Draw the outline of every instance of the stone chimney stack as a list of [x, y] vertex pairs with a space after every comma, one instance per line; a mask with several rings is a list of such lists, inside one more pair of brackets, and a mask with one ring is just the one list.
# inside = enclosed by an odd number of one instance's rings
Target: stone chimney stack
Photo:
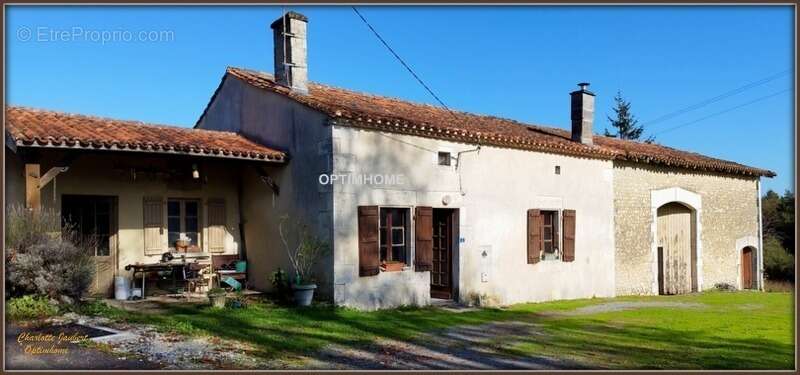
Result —
[[299, 93], [308, 94], [307, 84], [308, 80], [307, 57], [307, 17], [291, 10], [271, 24], [274, 37], [274, 73], [277, 83], [286, 86]]
[[580, 142], [587, 145], [593, 145], [593, 130], [594, 110], [595, 94], [587, 90], [589, 83], [578, 83], [580, 89], [570, 93], [571, 99], [571, 104], [572, 140]]

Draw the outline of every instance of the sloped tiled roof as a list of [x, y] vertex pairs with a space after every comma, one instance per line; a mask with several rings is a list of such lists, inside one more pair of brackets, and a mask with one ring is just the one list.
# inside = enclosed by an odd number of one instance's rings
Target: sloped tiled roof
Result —
[[594, 135], [594, 146], [585, 145], [571, 140], [570, 132], [563, 129], [527, 124], [508, 119], [448, 110], [444, 108], [386, 97], [371, 95], [310, 82], [308, 95], [294, 92], [276, 82], [271, 74], [242, 68], [228, 67], [224, 79], [230, 76], [237, 78], [255, 87], [282, 94], [328, 115], [338, 124], [461, 142], [611, 160], [620, 160], [689, 169], [754, 176], [775, 176], [775, 172], [655, 144], [650, 144]]
[[5, 123], [7, 134], [11, 136], [15, 145], [23, 147], [55, 147], [126, 151], [138, 151], [185, 154], [200, 156], [234, 158], [278, 162], [282, 162], [286, 155], [282, 152], [268, 148], [231, 132], [216, 131], [147, 124], [139, 122], [119, 120], [21, 107], [7, 107]]

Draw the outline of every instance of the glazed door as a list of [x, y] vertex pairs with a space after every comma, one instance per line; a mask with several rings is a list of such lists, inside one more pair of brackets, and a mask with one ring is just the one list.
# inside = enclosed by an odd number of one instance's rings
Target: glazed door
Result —
[[449, 210], [433, 209], [433, 234], [431, 284], [431, 297], [435, 298], [452, 299], [452, 275], [453, 237], [453, 227], [452, 212]]
[[117, 254], [116, 237], [116, 198], [107, 196], [64, 195], [62, 199], [62, 222], [71, 226], [90, 248], [95, 265], [95, 276], [93, 281], [91, 293], [101, 295], [108, 296], [112, 293]]

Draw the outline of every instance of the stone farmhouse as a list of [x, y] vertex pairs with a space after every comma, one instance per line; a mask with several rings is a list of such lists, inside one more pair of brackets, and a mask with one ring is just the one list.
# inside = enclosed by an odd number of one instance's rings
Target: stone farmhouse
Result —
[[178, 238], [191, 238], [192, 252], [235, 255], [248, 261], [247, 275], [252, 288], [270, 290], [269, 274], [278, 267], [289, 268], [277, 227], [283, 215], [302, 221], [332, 248], [316, 270], [319, 295], [341, 305], [367, 309], [429, 304], [435, 298], [485, 304], [497, 304], [638, 294], [679, 294], [709, 289], [722, 282], [747, 290], [763, 288], [760, 200], [760, 177], [774, 177], [773, 172], [663, 146], [593, 135], [594, 95], [584, 83], [571, 94], [571, 131], [456, 111], [322, 85], [308, 80], [306, 17], [292, 11], [274, 22], [275, 75], [230, 66], [193, 129], [154, 125], [18, 107], [6, 108], [6, 202], [59, 210], [80, 216], [104, 242], [96, 252], [96, 291], [107, 293], [115, 275], [127, 275], [125, 264], [159, 259]]

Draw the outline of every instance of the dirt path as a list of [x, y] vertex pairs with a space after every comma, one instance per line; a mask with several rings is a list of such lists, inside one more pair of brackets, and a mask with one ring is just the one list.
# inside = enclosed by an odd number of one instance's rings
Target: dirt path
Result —
[[704, 304], [699, 303], [663, 301], [655, 302], [625, 301], [627, 302], [611, 302], [583, 307], [563, 313], [553, 314], [551, 315], [562, 315], [566, 316], [575, 315], [585, 315], [609, 312], [613, 312], [627, 310], [632, 310], [646, 308], [668, 308], [691, 309], [699, 309], [708, 307]]

